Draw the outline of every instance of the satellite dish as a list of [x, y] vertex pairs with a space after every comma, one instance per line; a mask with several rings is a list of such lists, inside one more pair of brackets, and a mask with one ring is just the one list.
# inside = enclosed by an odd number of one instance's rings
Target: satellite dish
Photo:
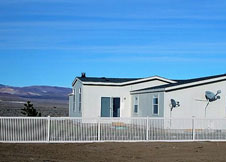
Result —
[[[174, 100], [174, 99], [169, 100], [171, 101], [170, 106], [170, 118], [172, 118], [172, 112], [173, 108], [179, 107], [180, 106], [179, 102]], [[170, 127], [171, 125], [171, 119], [170, 121]]]
[[216, 94], [212, 93], [214, 92], [208, 91], [205, 92], [205, 96], [208, 102], [205, 108], [205, 118], [206, 116], [206, 110], [210, 102], [216, 101], [216, 100], [220, 99], [220, 96], [217, 95], [221, 93], [221, 90], [218, 90]]
[[210, 102], [217, 101], [215, 100], [220, 99], [220, 96], [217, 95], [221, 93], [221, 89], [220, 91], [219, 89], [215, 95], [214, 93], [210, 91], [206, 91], [205, 94], [206, 99]]
[[171, 105], [171, 112], [173, 108], [178, 107], [180, 106], [179, 102], [177, 102], [173, 99], [169, 100], [171, 101], [170, 107]]

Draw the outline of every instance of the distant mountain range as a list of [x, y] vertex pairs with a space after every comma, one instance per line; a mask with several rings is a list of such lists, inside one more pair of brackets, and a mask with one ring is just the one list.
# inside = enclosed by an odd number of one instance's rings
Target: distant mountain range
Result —
[[49, 101], [53, 101], [68, 102], [68, 94], [72, 92], [71, 88], [60, 87], [50, 86], [37, 86], [19, 87], [8, 86], [6, 85], [0, 84], [0, 100], [24, 100], [22, 101], [29, 100], [36, 100]]

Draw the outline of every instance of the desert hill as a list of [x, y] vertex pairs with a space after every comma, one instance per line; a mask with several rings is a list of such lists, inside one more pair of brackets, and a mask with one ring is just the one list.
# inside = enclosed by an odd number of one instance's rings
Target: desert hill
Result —
[[68, 116], [68, 94], [71, 93], [71, 88], [60, 87], [52, 86], [37, 86], [17, 87], [0, 84], [0, 116], [21, 116], [20, 110], [23, 106], [24, 103], [29, 100], [33, 103], [35, 108], [39, 110], [42, 114], [42, 116], [48, 116], [46, 115], [55, 116]]

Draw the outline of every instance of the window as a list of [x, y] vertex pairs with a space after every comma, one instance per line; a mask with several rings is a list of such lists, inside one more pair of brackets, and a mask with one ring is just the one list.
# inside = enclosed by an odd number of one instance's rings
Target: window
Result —
[[79, 88], [79, 112], [81, 112], [81, 105], [82, 107], [81, 103], [81, 99], [82, 101], [81, 96], [81, 88]]
[[158, 95], [154, 95], [153, 98], [153, 114], [157, 115], [159, 112], [159, 104]]
[[138, 105], [134, 105], [134, 113], [138, 113]]
[[73, 112], [75, 112], [76, 108], [75, 110], [76, 103], [75, 102], [76, 98], [74, 93], [73, 95], [73, 104], [72, 102], [73, 106]]
[[139, 101], [138, 100], [138, 96], [134, 96], [134, 113], [138, 113], [138, 105]]

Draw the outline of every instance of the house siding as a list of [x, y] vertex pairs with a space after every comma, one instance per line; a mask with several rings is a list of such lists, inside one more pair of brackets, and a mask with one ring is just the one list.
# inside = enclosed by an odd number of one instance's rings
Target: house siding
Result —
[[[164, 94], [163, 92], [161, 93], [149, 93], [133, 95], [131, 96], [133, 101], [132, 100], [132, 112], [131, 112], [133, 117], [163, 117], [164, 115]], [[159, 105], [158, 103], [159, 109], [157, 110], [159, 110], [158, 114], [154, 114], [153, 111], [153, 96], [156, 96], [154, 95], [158, 95], [158, 97]], [[138, 96], [139, 101], [138, 108], [138, 113], [135, 113], [134, 110], [134, 100], [133, 100], [134, 96]]]
[[[82, 117], [83, 105], [83, 104], [82, 104], [81, 111], [79, 111], [79, 90], [81, 87], [82, 97], [82, 103], [83, 103], [83, 86], [81, 82], [79, 81], [77, 81], [75, 85], [73, 87], [74, 94], [73, 95], [69, 96], [69, 116], [72, 117]], [[73, 110], [73, 106], [75, 106], [75, 110]], [[75, 94], [75, 103], [74, 100], [74, 96]]]
[[166, 117], [170, 117], [170, 99], [174, 99], [180, 103], [180, 106], [173, 109], [172, 113], [172, 117], [175, 118], [189, 118], [194, 117], [201, 118], [205, 118], [205, 108], [207, 104], [207, 101], [205, 97], [205, 91], [211, 91], [216, 94], [217, 90], [221, 90], [221, 92], [219, 95], [221, 98], [218, 100], [209, 103], [206, 113], [206, 118], [222, 118], [226, 117], [226, 111], [225, 113], [226, 107], [226, 81], [221, 81], [223, 82], [220, 82], [194, 87], [178, 90], [173, 91], [169, 92], [165, 92], [165, 101], [164, 105], [165, 111], [165, 115]]

